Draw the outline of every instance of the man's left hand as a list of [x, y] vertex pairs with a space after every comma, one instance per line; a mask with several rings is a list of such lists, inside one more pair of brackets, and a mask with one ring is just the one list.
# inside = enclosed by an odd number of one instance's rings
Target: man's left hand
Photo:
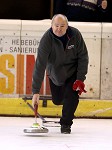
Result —
[[85, 88], [85, 84], [80, 80], [76, 80], [73, 84], [73, 89], [74, 91], [78, 91], [78, 94], [81, 95], [83, 91], [85, 94], [87, 91], [83, 88]]

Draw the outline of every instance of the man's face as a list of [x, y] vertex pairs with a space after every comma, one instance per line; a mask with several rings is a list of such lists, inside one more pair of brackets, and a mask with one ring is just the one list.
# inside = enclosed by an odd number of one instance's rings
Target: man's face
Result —
[[65, 34], [68, 27], [67, 23], [65, 19], [61, 17], [58, 17], [54, 18], [54, 19], [52, 23], [52, 29], [54, 34], [59, 37], [63, 36]]

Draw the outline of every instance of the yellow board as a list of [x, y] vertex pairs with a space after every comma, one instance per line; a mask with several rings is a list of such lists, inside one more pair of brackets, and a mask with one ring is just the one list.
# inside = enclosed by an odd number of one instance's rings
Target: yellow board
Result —
[[[111, 118], [112, 116], [112, 100], [94, 100], [84, 99], [83, 101], [81, 98], [77, 109], [75, 115], [77, 117], [104, 117]], [[0, 98], [0, 115], [7, 116], [34, 116], [34, 113], [28, 105], [20, 98]], [[40, 100], [38, 111], [42, 116], [51, 117], [60, 117], [61, 115], [62, 106], [57, 106], [52, 103], [52, 101], [48, 100], [47, 103], [47, 107], [43, 107], [43, 102], [44, 101]], [[31, 100], [26, 101], [31, 104]]]

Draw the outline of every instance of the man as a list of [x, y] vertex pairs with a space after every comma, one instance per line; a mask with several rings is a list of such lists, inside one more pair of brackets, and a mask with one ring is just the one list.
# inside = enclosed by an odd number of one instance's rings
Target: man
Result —
[[47, 71], [51, 90], [52, 98], [53, 103], [57, 105], [63, 104], [62, 115], [61, 120], [60, 118], [61, 129], [61, 133], [70, 133], [71, 131], [71, 126], [73, 122], [74, 114], [79, 102], [79, 95], [77, 95], [83, 93], [81, 92], [86, 92], [84, 89], [85, 84], [84, 86], [83, 80], [84, 81], [86, 77], [84, 76], [87, 74], [88, 62], [88, 54], [86, 46], [80, 32], [75, 28], [68, 26], [68, 21], [65, 15], [58, 14], [53, 17], [51, 25], [51, 28], [47, 30], [40, 41], [40, 44], [38, 49], [38, 53], [34, 69], [32, 87], [33, 96], [32, 101], [33, 106], [39, 102], [39, 93], [44, 76], [45, 68]]
[[[99, 21], [100, 22], [108, 22], [112, 23], [112, 0], [107, 0], [107, 4], [108, 4], [105, 10], [103, 11], [98, 11]], [[105, 2], [104, 0], [103, 2]]]
[[61, 13], [67, 16], [68, 20], [71, 21], [89, 22], [99, 22], [100, 20], [99, 12], [100, 13], [104, 12], [103, 13], [104, 15], [107, 10], [107, 0], [54, 0], [54, 14]]

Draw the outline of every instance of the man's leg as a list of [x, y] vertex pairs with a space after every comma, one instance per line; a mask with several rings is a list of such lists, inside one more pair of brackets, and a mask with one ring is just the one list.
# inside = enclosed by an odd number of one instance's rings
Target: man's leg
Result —
[[62, 113], [62, 117], [60, 121], [61, 124], [69, 125], [71, 126], [73, 122], [72, 120], [74, 119], [74, 114], [77, 108], [79, 102], [79, 98], [78, 93], [79, 92], [73, 91], [72, 87], [73, 83], [71, 82], [66, 81], [68, 82], [65, 84], [65, 90], [63, 100], [63, 106]]
[[71, 131], [71, 125], [73, 124], [74, 114], [77, 108], [79, 101], [79, 96], [77, 91], [73, 91], [72, 87], [75, 80], [75, 76], [70, 77], [72, 78], [67, 79], [64, 86], [65, 88], [63, 99], [63, 103], [62, 116], [60, 120], [61, 128], [61, 133], [70, 133]]
[[64, 93], [64, 86], [56, 86], [51, 80], [50, 78], [49, 81], [52, 97], [52, 100], [55, 105], [62, 105]]
[[[73, 91], [72, 87], [75, 80], [76, 80], [75, 76], [74, 74], [71, 78], [67, 79], [64, 85], [62, 86], [56, 86], [49, 78], [51, 90], [53, 101], [54, 104], [58, 105], [63, 104], [62, 115], [61, 119], [60, 120], [60, 124], [63, 126], [68, 126], [70, 128], [73, 122], [72, 119], [73, 121], [75, 111], [76, 111], [79, 101], [79, 99], [78, 92], [74, 91]], [[70, 130], [69, 130], [70, 132], [72, 131]]]

